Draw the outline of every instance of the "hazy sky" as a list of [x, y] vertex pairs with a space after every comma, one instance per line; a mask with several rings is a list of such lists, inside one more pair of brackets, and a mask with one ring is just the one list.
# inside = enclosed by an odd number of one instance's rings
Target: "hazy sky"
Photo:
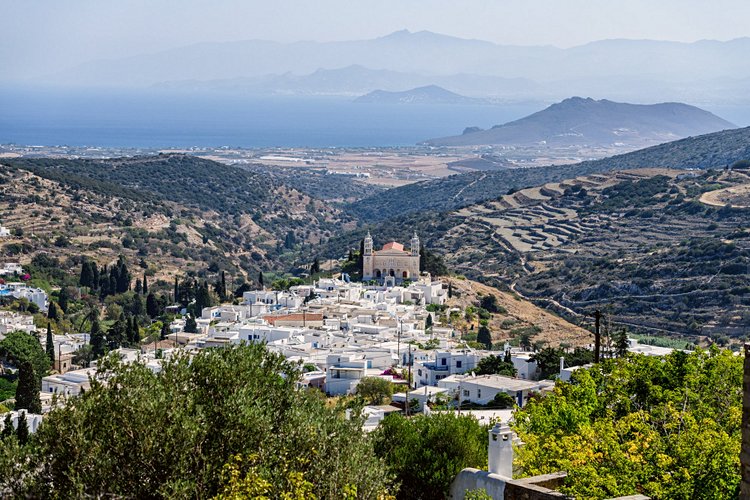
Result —
[[750, 35], [750, 2], [743, 0], [371, 0], [68, 0], [0, 0], [0, 17], [3, 27], [0, 39], [0, 80], [20, 78], [45, 74], [96, 58], [122, 57], [205, 41], [225, 41], [257, 38], [282, 41], [313, 40], [321, 41], [372, 38], [402, 29], [432, 31], [460, 37], [481, 39], [503, 44], [532, 45], [548, 44], [566, 47], [607, 38], [641, 38], [681, 41], [708, 39], [726, 40]]

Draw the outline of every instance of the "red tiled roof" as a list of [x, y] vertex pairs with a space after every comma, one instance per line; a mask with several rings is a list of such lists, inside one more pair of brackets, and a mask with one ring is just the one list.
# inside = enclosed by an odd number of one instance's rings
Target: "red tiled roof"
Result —
[[382, 250], [393, 250], [404, 251], [404, 246], [401, 244], [394, 241], [391, 241], [383, 246]]

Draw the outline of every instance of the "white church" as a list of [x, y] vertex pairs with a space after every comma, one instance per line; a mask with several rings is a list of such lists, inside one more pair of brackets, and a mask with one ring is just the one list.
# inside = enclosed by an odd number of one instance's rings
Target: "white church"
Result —
[[388, 277], [393, 277], [397, 283], [407, 280], [417, 281], [420, 276], [420, 241], [416, 233], [412, 237], [409, 251], [405, 250], [403, 245], [394, 241], [386, 243], [381, 250], [373, 251], [373, 239], [369, 232], [364, 241], [363, 269], [362, 276], [363, 281], [376, 280], [382, 280]]

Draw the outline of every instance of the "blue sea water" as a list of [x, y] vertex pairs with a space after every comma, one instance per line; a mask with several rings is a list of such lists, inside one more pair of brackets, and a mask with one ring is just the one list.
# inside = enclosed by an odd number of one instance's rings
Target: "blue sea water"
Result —
[[97, 91], [0, 88], [0, 142], [30, 145], [51, 145], [162, 148], [237, 146], [242, 147], [361, 147], [409, 146], [430, 138], [459, 134], [468, 126], [488, 127], [522, 117], [543, 108], [546, 103], [534, 102], [506, 105], [386, 105], [355, 103], [347, 98], [295, 97], [260, 98], [159, 91]]

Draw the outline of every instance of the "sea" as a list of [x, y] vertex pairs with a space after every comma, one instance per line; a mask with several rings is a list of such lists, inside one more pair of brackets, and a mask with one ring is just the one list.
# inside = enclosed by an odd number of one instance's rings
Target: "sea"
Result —
[[0, 88], [0, 144], [145, 148], [232, 147], [257, 148], [280, 147], [383, 147], [412, 146], [427, 139], [459, 134], [468, 126], [489, 127], [526, 116], [545, 107], [545, 102], [526, 102], [503, 105], [387, 104], [356, 103], [346, 97], [266, 97], [158, 91], [88, 90], [53, 90]]
[[[384, 104], [356, 103], [349, 97], [263, 97], [232, 94], [213, 94], [155, 89], [138, 90], [104, 89], [53, 89], [14, 86], [0, 88], [0, 144], [137, 148], [241, 147], [247, 148], [296, 147], [320, 148], [333, 147], [389, 147], [412, 146], [427, 139], [459, 134], [468, 126], [487, 128], [523, 117], [546, 107], [550, 102], [530, 101], [491, 105], [439, 104]], [[750, 105], [705, 107], [739, 126], [750, 126]]]

